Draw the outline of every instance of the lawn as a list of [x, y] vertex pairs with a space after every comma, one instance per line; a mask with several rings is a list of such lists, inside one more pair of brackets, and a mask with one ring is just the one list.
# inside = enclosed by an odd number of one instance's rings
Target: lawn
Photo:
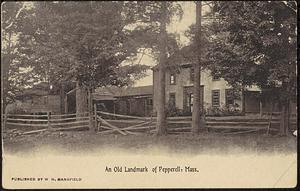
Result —
[[158, 156], [160, 152], [173, 153], [187, 153], [191, 154], [208, 153], [219, 153], [230, 154], [244, 152], [267, 153], [271, 152], [293, 153], [297, 152], [297, 137], [285, 137], [273, 135], [266, 135], [262, 133], [258, 133], [231, 135], [227, 135], [215, 132], [204, 132], [197, 135], [184, 134], [160, 136], [156, 136], [151, 134], [135, 135], [127, 135], [115, 134], [101, 135], [93, 132], [85, 131], [66, 131], [64, 132], [42, 132], [37, 134], [25, 135], [4, 138], [3, 143], [5, 152], [12, 154], [22, 154], [30, 152], [39, 152], [43, 147], [52, 148], [56, 151], [66, 154], [73, 154], [85, 152], [88, 153], [92, 153], [96, 150], [110, 149], [142, 154], [154, 149], [156, 149]]

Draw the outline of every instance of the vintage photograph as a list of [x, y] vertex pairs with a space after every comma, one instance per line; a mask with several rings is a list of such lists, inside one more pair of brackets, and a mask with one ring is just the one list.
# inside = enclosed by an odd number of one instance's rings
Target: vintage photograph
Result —
[[295, 188], [297, 184], [297, 140], [298, 136], [297, 111], [297, 1], [3, 1], [1, 5], [1, 94], [2, 186], [7, 189], [62, 188], [86, 189], [91, 188]]

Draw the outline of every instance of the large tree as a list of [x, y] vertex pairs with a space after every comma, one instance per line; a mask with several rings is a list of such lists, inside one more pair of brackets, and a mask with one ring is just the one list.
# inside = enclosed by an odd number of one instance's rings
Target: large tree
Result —
[[296, 20], [296, 1], [261, 1], [257, 2], [243, 1], [236, 1], [234, 2], [214, 2], [213, 10], [215, 21], [210, 25], [211, 33], [211, 44], [208, 57], [210, 69], [215, 73], [221, 74], [221, 76], [233, 86], [242, 87], [256, 85], [262, 89], [280, 89], [280, 102], [282, 105], [282, 116], [280, 134], [286, 134], [288, 127], [287, 117], [290, 100], [295, 99], [296, 89]]
[[139, 47], [142, 43], [140, 42], [131, 43], [137, 38], [145, 32], [148, 28], [135, 26], [134, 25], [142, 16], [141, 12], [137, 10], [141, 5], [136, 3], [124, 2], [34, 2], [35, 14], [27, 24], [27, 35], [21, 39], [24, 43], [23, 51], [27, 56], [28, 63], [33, 67], [34, 73], [38, 75], [43, 81], [47, 81], [51, 84], [67, 81], [71, 81], [76, 82], [77, 97], [77, 112], [82, 112], [87, 110], [87, 104], [86, 100], [87, 90], [90, 91], [96, 87], [110, 85], [125, 85], [134, 78], [141, 77], [139, 74], [145, 71], [147, 67], [140, 64], [136, 65], [124, 64], [125, 61], [137, 55]]
[[[91, 92], [94, 88], [102, 86], [119, 85], [117, 86], [127, 85], [133, 80], [142, 76], [141, 74], [148, 68], [140, 64], [128, 64], [128, 60], [133, 60], [137, 58], [138, 53], [150, 52], [157, 61], [163, 65], [165, 61], [161, 58], [168, 54], [172, 54], [178, 48], [175, 35], [165, 33], [161, 37], [162, 25], [166, 26], [171, 20], [174, 15], [181, 16], [182, 12], [181, 8], [177, 3], [169, 2], [139, 1], [135, 2], [33, 2], [33, 13], [28, 17], [26, 22], [21, 22], [22, 32], [18, 39], [19, 46], [18, 50], [23, 64], [30, 68], [31, 77], [35, 77], [41, 81], [45, 81], [53, 85], [62, 85], [66, 82], [77, 83], [76, 94], [77, 114], [87, 110], [87, 91]], [[164, 24], [160, 21], [163, 16], [165, 19]], [[162, 122], [166, 119], [162, 116]]]
[[159, 47], [160, 54], [159, 59], [159, 88], [158, 100], [157, 117], [157, 134], [160, 135], [166, 134], [166, 118], [165, 99], [165, 68], [167, 56], [166, 48], [167, 46], [166, 30], [167, 18], [166, 12], [167, 14], [167, 3], [163, 2], [161, 6], [160, 30]]
[[203, 2], [200, 1], [196, 2], [196, 31], [197, 29], [196, 36], [196, 40], [198, 53], [197, 56], [197, 61], [195, 61], [193, 66], [194, 72], [194, 82], [193, 97], [194, 95], [193, 104], [192, 123], [192, 132], [193, 134], [197, 134], [199, 132], [201, 116], [201, 96], [200, 92], [201, 74], [201, 48], [200, 50], [201, 44], [201, 23], [202, 3]]
[[159, 74], [159, 83], [158, 85], [159, 91], [157, 102], [158, 102], [156, 110], [157, 110], [157, 135], [163, 135], [167, 133], [166, 129], [167, 125], [166, 120], [166, 110], [165, 87], [166, 82], [165, 77], [165, 72], [167, 61], [168, 55], [172, 55], [178, 50], [178, 46], [176, 40], [176, 35], [167, 33], [167, 25], [171, 22], [174, 15], [175, 15], [180, 19], [182, 16], [182, 10], [180, 4], [172, 2], [164, 1], [158, 2], [152, 2], [146, 6], [147, 8], [146, 15], [147, 21], [146, 23], [150, 22], [151, 32], [146, 36], [147, 40], [146, 44], [150, 45], [150, 47], [158, 62]]

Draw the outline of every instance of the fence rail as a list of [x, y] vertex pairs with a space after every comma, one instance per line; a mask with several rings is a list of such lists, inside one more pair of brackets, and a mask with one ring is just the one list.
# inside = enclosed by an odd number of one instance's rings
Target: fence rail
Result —
[[[4, 115], [4, 125], [6, 130], [13, 128], [19, 128], [24, 127], [21, 129], [26, 131], [22, 132], [23, 135], [30, 134], [46, 131], [52, 131], [71, 130], [78, 129], [87, 128], [91, 129], [93, 124], [92, 125], [93, 116], [86, 112], [81, 113], [68, 114], [56, 115], [52, 115], [49, 113], [46, 115], [28, 115], [10, 114]], [[39, 119], [43, 117], [45, 119]], [[80, 117], [77, 116], [80, 115]]]
[[[267, 132], [272, 131], [276, 131], [279, 130], [273, 127], [280, 124], [280, 119], [277, 117], [270, 118], [266, 116], [263, 118], [259, 116], [256, 116], [248, 118], [244, 116], [228, 116], [226, 117], [205, 117], [205, 128], [209, 131], [213, 131], [220, 132], [228, 134], [236, 134], [256, 132], [262, 130]], [[109, 113], [107, 112], [97, 111], [97, 115], [99, 115], [100, 124], [98, 128], [100, 134], [116, 133], [117, 132], [123, 134], [132, 134], [137, 131], [155, 132], [156, 122], [156, 117], [140, 117]], [[192, 116], [183, 116], [179, 117], [167, 117], [167, 133], [179, 133], [190, 132], [191, 130]], [[291, 118], [290, 124], [293, 125], [297, 124], [296, 119]], [[146, 121], [147, 121], [151, 121], [148, 125]]]
[[[47, 115], [28, 115], [10, 114], [4, 115], [4, 126], [9, 128], [14, 127], [20, 128], [28, 130], [22, 134], [30, 134], [49, 130], [54, 131], [59, 131], [81, 129], [88, 129], [97, 131], [100, 134], [119, 133], [123, 135], [131, 134], [152, 133], [156, 131], [156, 117], [142, 117], [109, 113], [107, 112], [99, 111], [98, 112], [94, 106], [94, 111], [90, 113], [88, 112], [57, 115], [52, 115], [48, 112]], [[280, 120], [274, 116], [271, 118], [246, 118], [242, 116], [233, 116], [229, 117], [205, 117], [204, 127], [209, 131], [217, 131], [221, 129], [223, 133], [228, 133], [237, 134], [264, 130], [268, 133], [271, 131], [277, 131], [274, 127], [279, 125]], [[167, 133], [179, 133], [190, 132], [191, 130], [192, 116], [182, 116], [178, 117], [167, 117]], [[291, 126], [297, 124], [296, 119], [292, 117], [290, 122]]]

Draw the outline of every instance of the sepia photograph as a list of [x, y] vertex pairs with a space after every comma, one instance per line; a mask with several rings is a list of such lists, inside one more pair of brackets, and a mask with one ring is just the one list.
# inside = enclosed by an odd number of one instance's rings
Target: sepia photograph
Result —
[[299, 188], [297, 181], [298, 172], [297, 161], [298, 130], [297, 85], [297, 1], [2, 1], [1, 6], [1, 127], [2, 159], [2, 189], [68, 189], [157, 188]]

